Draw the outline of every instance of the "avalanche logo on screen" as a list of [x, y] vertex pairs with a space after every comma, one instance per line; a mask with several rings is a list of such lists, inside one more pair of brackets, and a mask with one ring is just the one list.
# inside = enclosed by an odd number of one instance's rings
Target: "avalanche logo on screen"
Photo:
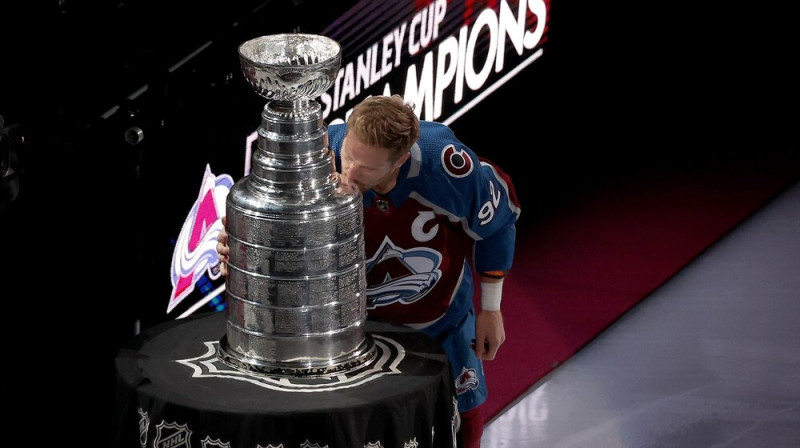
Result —
[[173, 254], [171, 269], [171, 280], [173, 288], [167, 311], [168, 314], [193, 291], [197, 282], [202, 278], [205, 271], [212, 280], [218, 279], [221, 274], [216, 248], [217, 237], [223, 228], [221, 217], [225, 215], [225, 200], [233, 185], [232, 176], [225, 174], [215, 176], [207, 165], [202, 184], [197, 198], [181, 229]]

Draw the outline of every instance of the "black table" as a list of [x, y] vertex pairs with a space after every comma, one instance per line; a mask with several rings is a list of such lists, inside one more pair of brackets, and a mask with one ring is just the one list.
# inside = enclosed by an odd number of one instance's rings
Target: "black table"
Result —
[[215, 312], [164, 323], [143, 332], [118, 353], [116, 360], [117, 385], [113, 432], [115, 445], [121, 448], [258, 448], [414, 448], [455, 446], [456, 399], [448, 360], [440, 346], [424, 334], [405, 327], [369, 321], [365, 328], [375, 341], [377, 357], [356, 370], [338, 376], [278, 378], [237, 370], [220, 361], [216, 354], [219, 340], [226, 334], [225, 312]]

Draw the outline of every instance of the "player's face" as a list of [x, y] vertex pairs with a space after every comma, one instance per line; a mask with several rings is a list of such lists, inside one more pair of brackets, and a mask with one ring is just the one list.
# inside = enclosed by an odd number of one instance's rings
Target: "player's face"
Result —
[[341, 151], [342, 173], [346, 178], [348, 183], [359, 189], [362, 193], [371, 189], [379, 193], [386, 193], [394, 187], [399, 168], [408, 157], [408, 153], [398, 160], [393, 160], [391, 151], [385, 148], [370, 146], [361, 142], [354, 135], [348, 135], [343, 142]]

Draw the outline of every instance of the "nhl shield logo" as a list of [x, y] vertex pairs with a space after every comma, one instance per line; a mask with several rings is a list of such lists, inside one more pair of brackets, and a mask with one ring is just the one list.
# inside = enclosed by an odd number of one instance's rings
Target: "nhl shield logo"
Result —
[[404, 443], [403, 448], [418, 448], [418, 444], [419, 445], [416, 439], [416, 437], [415, 436], [412, 440], [408, 440], [410, 441]]
[[214, 447], [221, 448], [231, 448], [230, 443], [228, 442], [223, 442], [219, 439], [211, 439], [210, 436], [206, 436], [206, 437], [202, 442], [202, 448], [210, 448]]
[[178, 425], [176, 422], [170, 423], [163, 421], [157, 427], [157, 433], [153, 444], [153, 448], [191, 448], [190, 441], [191, 430], [188, 429], [188, 425]]
[[311, 444], [309, 440], [306, 440], [301, 446], [301, 448], [328, 448], [328, 445], [321, 445], [317, 443], [312, 443]]

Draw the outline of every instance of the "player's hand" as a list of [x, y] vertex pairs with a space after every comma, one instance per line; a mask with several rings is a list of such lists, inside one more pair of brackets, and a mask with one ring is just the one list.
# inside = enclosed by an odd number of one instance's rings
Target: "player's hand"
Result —
[[222, 221], [223, 227], [218, 237], [216, 248], [218, 255], [218, 259], [220, 262], [221, 272], [224, 277], [228, 276], [227, 264], [229, 260], [229, 254], [230, 250], [227, 244], [228, 236], [225, 228], [227, 220], [227, 216], [222, 216]]
[[505, 340], [505, 334], [503, 321], [503, 317], [500, 311], [480, 311], [476, 318], [476, 341], [475, 348], [476, 356], [482, 360], [493, 360], [496, 356], [499, 348]]

